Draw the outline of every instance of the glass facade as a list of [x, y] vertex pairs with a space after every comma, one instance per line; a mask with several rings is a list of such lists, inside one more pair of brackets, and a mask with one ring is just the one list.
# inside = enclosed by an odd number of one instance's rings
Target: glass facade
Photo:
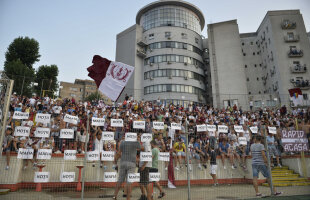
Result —
[[152, 78], [161, 77], [170, 77], [168, 76], [177, 77], [187, 77], [188, 79], [192, 79], [200, 81], [204, 81], [204, 76], [199, 74], [198, 73], [187, 70], [175, 69], [158, 69], [160, 70], [155, 70], [149, 71], [144, 73], [144, 80], [150, 79], [152, 76]]
[[147, 47], [149, 49], [155, 49], [168, 48], [172, 48], [183, 49], [191, 51], [196, 53], [200, 55], [201, 56], [203, 52], [203, 51], [198, 48], [197, 47], [190, 44], [180, 42], [170, 41], [164, 41], [162, 42], [158, 42], [149, 44]]
[[198, 60], [191, 57], [180, 55], [171, 54], [168, 54], [164, 55], [159, 55], [150, 57], [145, 59], [144, 61], [144, 65], [148, 65], [151, 63], [171, 62], [183, 63], [190, 64], [197, 66], [203, 69], [204, 69], [204, 64], [199, 61]]
[[168, 6], [161, 6], [156, 8], [155, 8], [148, 11], [142, 15], [140, 23], [145, 31], [156, 27], [165, 26], [172, 26], [186, 28], [191, 30], [194, 31], [200, 35], [201, 33], [201, 28], [199, 19], [197, 15], [193, 12], [187, 9], [182, 7]]
[[145, 95], [155, 93], [168, 92], [183, 93], [198, 94], [196, 95], [204, 94], [204, 90], [200, 89], [200, 88], [189, 85], [173, 84], [160, 84], [158, 85], [153, 85], [145, 87], [144, 88], [144, 93]]

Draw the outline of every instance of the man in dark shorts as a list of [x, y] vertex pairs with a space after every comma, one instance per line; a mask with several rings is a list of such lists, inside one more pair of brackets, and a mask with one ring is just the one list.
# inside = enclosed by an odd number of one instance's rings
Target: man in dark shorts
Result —
[[[258, 188], [257, 179], [259, 175], [259, 172], [261, 172], [266, 179], [267, 177], [267, 181], [269, 185], [271, 184], [270, 179], [270, 175], [269, 171], [267, 167], [267, 157], [265, 154], [265, 149], [263, 144], [261, 144], [262, 137], [260, 136], [255, 136], [254, 139], [254, 144], [251, 145], [252, 160], [253, 180], [253, 184], [256, 194], [256, 196], [263, 196], [261, 195], [263, 194], [259, 193]], [[283, 193], [281, 192], [277, 192], [275, 188], [273, 188], [274, 194], [276, 196], [280, 195]]]
[[129, 141], [122, 141], [120, 145], [119, 150], [115, 156], [115, 158], [114, 163], [117, 164], [117, 159], [121, 158], [120, 164], [119, 175], [118, 181], [116, 186], [113, 199], [116, 199], [122, 183], [126, 181], [124, 180], [127, 179], [127, 200], [130, 200], [132, 187], [127, 178], [129, 173], [133, 173], [135, 172], [136, 164], [136, 160], [137, 150], [141, 150], [141, 144], [137, 141], [133, 142]]
[[[139, 168], [138, 172], [140, 173], [140, 187], [142, 194], [140, 198], [140, 200], [151, 200], [152, 198], [152, 190], [151, 185], [149, 182], [149, 171], [152, 166], [152, 162], [142, 161], [140, 160], [139, 164]], [[149, 141], [145, 142], [143, 142], [144, 152], [151, 152], [151, 145]]]

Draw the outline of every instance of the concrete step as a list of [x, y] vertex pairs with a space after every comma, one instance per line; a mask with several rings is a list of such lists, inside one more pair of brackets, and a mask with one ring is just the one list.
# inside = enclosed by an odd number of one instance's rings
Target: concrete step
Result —
[[278, 178], [282, 177], [293, 178], [295, 177], [295, 178], [299, 177], [299, 174], [272, 174], [272, 177], [275, 178], [280, 177]]
[[283, 177], [279, 177], [271, 179], [274, 181], [308, 181], [307, 178], [303, 178], [299, 177], [295, 178]]
[[272, 170], [272, 172], [271, 170], [272, 174], [292, 174], [295, 172], [292, 170], [280, 170], [282, 171], [278, 170]]
[[[273, 186], [278, 187], [293, 186], [305, 186], [310, 185], [310, 182], [283, 182], [279, 183], [274, 183]], [[266, 186], [270, 187], [269, 186], [269, 185], [268, 183], [264, 183], [261, 185]]]
[[10, 189], [0, 189], [0, 195], [4, 195], [9, 193], [10, 191]]
[[283, 169], [288, 170], [289, 169], [288, 166], [284, 166], [280, 167], [277, 166], [277, 167], [272, 168], [272, 170], [282, 170]]

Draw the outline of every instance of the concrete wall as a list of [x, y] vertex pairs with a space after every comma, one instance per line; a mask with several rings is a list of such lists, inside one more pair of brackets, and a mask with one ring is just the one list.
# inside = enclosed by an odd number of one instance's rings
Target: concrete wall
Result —
[[212, 94], [213, 98], [214, 106], [220, 108], [224, 106], [224, 100], [232, 100], [236, 99], [238, 101], [238, 105], [243, 107], [243, 109], [248, 109], [248, 100], [244, 98], [244, 95], [248, 94], [246, 84], [246, 80], [245, 75], [243, 58], [240, 39], [239, 34], [238, 26], [236, 20], [229, 21], [213, 24], [208, 24], [208, 42], [210, 59], [210, 63], [212, 82]]

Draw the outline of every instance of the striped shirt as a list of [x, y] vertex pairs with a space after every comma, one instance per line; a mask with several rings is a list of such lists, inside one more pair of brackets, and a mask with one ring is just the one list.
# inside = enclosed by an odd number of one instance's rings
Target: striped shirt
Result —
[[252, 143], [250, 150], [251, 148], [252, 156], [252, 164], [255, 165], [265, 165], [264, 160], [262, 154], [262, 150], [265, 150], [264, 145], [259, 143], [254, 143], [253, 145]]

